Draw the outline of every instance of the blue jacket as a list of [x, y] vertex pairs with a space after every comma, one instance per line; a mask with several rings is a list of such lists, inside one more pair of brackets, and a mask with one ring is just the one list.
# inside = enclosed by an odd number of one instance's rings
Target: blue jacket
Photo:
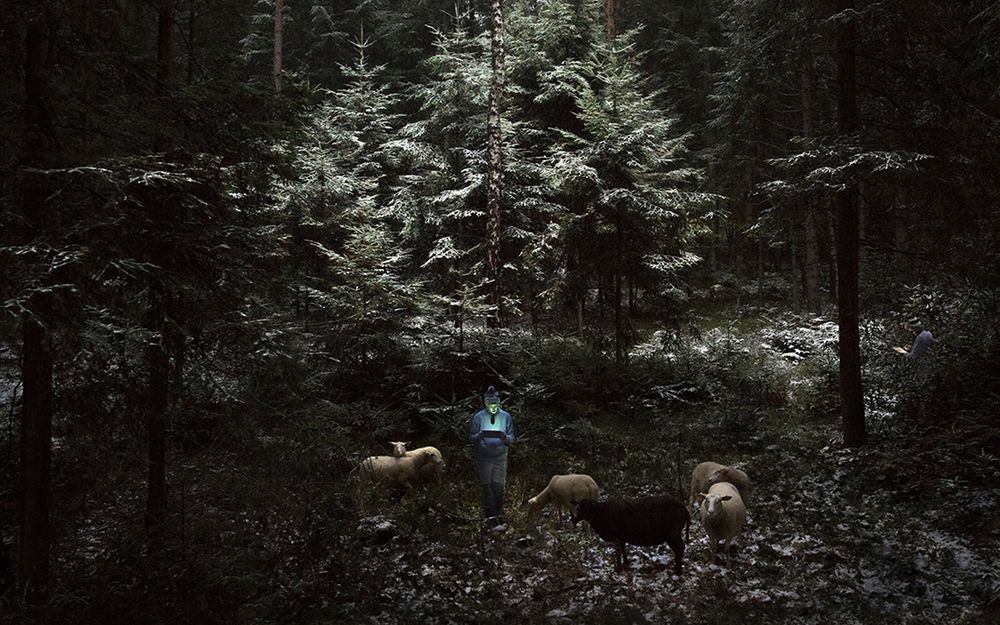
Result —
[[[497, 458], [506, 455], [508, 446], [513, 443], [515, 439], [514, 424], [511, 415], [503, 409], [499, 409], [496, 415], [492, 415], [485, 408], [473, 415], [468, 437], [469, 442], [474, 448], [475, 457], [486, 458]], [[506, 434], [506, 440], [495, 437], [484, 437], [480, 439], [478, 434], [482, 431], [500, 431]]]
[[931, 332], [924, 330], [916, 336], [910, 352], [903, 354], [904, 358], [911, 360], [915, 360], [921, 357], [931, 346], [934, 340]]

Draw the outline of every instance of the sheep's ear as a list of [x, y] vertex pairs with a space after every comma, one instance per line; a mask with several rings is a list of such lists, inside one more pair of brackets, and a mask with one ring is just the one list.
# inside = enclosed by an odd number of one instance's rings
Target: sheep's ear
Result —
[[726, 495], [727, 496], [722, 496], [720, 499], [720, 501], [728, 501], [732, 499], [732, 496]]
[[707, 498], [707, 494], [705, 493], [698, 493], [697, 498], [698, 496], [699, 501], [703, 501]]

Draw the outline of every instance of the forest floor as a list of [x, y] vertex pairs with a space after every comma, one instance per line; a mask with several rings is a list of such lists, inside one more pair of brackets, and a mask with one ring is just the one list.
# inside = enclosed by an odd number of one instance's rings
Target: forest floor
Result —
[[[641, 623], [992, 624], [1000, 623], [1000, 490], [979, 485], [1000, 473], [1000, 462], [979, 424], [954, 421], [946, 428], [902, 421], [885, 397], [870, 403], [870, 444], [858, 450], [842, 449], [830, 384], [836, 326], [825, 319], [776, 314], [755, 322], [717, 323], [678, 349], [742, 360], [766, 379], [705, 401], [643, 409], [641, 402], [606, 414], [591, 407], [571, 419], [553, 407], [514, 411], [521, 439], [511, 450], [507, 495], [507, 532], [497, 533], [482, 526], [470, 454], [459, 431], [439, 440], [416, 439], [412, 446], [439, 445], [448, 462], [443, 481], [407, 493], [369, 492], [360, 499], [347, 476], [355, 458], [328, 442], [329, 406], [310, 405], [301, 411], [313, 420], [286, 414], [265, 431], [236, 429], [175, 451], [171, 463], [171, 530], [159, 545], [146, 542], [142, 528], [144, 475], [137, 447], [108, 458], [88, 457], [85, 447], [56, 448], [54, 598], [46, 622], [65, 623], [292, 623]], [[576, 471], [592, 474], [606, 496], [637, 496], [686, 490], [694, 465], [707, 459], [744, 468], [756, 485], [736, 554], [711, 565], [705, 533], [694, 515], [681, 576], [675, 576], [669, 548], [631, 548], [628, 569], [614, 572], [612, 546], [548, 510], [530, 520], [522, 504], [544, 487], [551, 475]], [[633, 352], [671, 358], [662, 336], [654, 334]], [[17, 522], [12, 507], [4, 513], [4, 531], [12, 537]]]
[[[848, 476], [870, 459], [868, 454], [836, 449], [837, 433], [830, 427], [813, 427], [806, 431], [787, 433], [780, 445], [769, 445], [749, 461], [740, 463], [759, 484], [749, 505], [750, 519], [740, 538], [738, 553], [716, 564], [709, 563], [707, 539], [695, 519], [681, 577], [673, 575], [672, 556], [667, 548], [631, 548], [632, 560], [626, 572], [613, 572], [613, 548], [596, 537], [551, 517], [533, 524], [515, 513], [508, 533], [496, 534], [455, 518], [456, 507], [437, 502], [420, 514], [396, 509], [359, 519], [356, 535], [344, 535], [337, 551], [352, 553], [352, 573], [338, 580], [331, 607], [346, 618], [370, 617], [370, 622], [495, 622], [526, 617], [529, 622], [657, 623], [664, 622], [711, 623], [732, 621], [744, 623], [972, 623], [985, 614], [984, 600], [996, 591], [1000, 535], [995, 528], [973, 536], [953, 525], [948, 505], [929, 510], [920, 505], [920, 497], [901, 498], [876, 483], [863, 489]], [[951, 505], [968, 505], [968, 498], [956, 493]], [[464, 516], [473, 516], [474, 507], [460, 506]]]
[[[799, 349], [780, 340], [782, 336], [799, 336], [815, 346], [829, 345], [836, 326], [820, 319], [798, 320], [801, 327], [781, 327], [780, 323], [741, 323], [736, 339], [767, 353], [768, 365], [787, 371], [791, 408], [760, 411], [749, 441], [727, 446], [725, 437], [689, 446], [711, 456], [685, 458], [680, 482], [686, 488], [691, 468], [699, 461], [712, 460], [742, 467], [756, 484], [737, 554], [711, 565], [706, 536], [694, 514], [682, 576], [673, 575], [672, 555], [668, 548], [630, 548], [631, 560], [625, 572], [614, 572], [612, 546], [546, 511], [541, 519], [528, 519], [519, 504], [543, 488], [549, 475], [583, 467], [602, 485], [603, 494], [633, 496], [676, 491], [674, 434], [652, 420], [604, 425], [602, 436], [612, 437], [624, 453], [604, 462], [555, 454], [540, 445], [513, 446], [508, 491], [508, 531], [498, 534], [481, 526], [468, 453], [455, 462], [444, 485], [385, 501], [375, 510], [359, 511], [354, 532], [342, 534], [331, 558], [339, 570], [328, 605], [318, 613], [335, 614], [346, 621], [451, 623], [520, 621], [550, 623], [996, 623], [1000, 617], [1000, 527], [994, 522], [1000, 501], [997, 489], [977, 490], [962, 482], [960, 465], [983, 463], [995, 470], [998, 460], [982, 448], [982, 458], [955, 458], [942, 449], [892, 449], [907, 424], [891, 424], [892, 412], [873, 408], [873, 443], [860, 450], [841, 449], [837, 416], [803, 414], [794, 407], [796, 387], [815, 383], [802, 377], [816, 374], [809, 362], [821, 350]], [[701, 434], [728, 427], [724, 409], [719, 423], [702, 422]], [[714, 420], [692, 405], [686, 420]]]

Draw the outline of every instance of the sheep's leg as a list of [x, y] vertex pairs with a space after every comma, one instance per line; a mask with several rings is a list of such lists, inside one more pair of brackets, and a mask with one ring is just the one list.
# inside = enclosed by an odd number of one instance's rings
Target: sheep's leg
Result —
[[718, 549], [719, 543], [718, 539], [715, 539], [709, 536], [709, 543], [711, 554], [711, 563], [715, 564], [716, 560], [716, 553]]
[[735, 545], [735, 541], [736, 537], [735, 536], [730, 538], [726, 542], [726, 552], [727, 560], [734, 554], [736, 549]]
[[623, 570], [625, 561], [626, 561], [624, 553], [625, 546], [624, 541], [619, 539], [614, 541], [616, 559], [615, 566], [615, 570], [618, 571]]
[[682, 572], [682, 564], [685, 547], [680, 535], [672, 536], [668, 539], [668, 544], [674, 555], [675, 573], [679, 576]]

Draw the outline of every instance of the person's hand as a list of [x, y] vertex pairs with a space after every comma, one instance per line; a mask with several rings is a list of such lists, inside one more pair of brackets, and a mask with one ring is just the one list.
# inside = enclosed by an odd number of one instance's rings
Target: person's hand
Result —
[[902, 347], [897, 346], [892, 349], [898, 353], [903, 354], [907, 353], [907, 350]]
[[483, 431], [479, 431], [477, 434], [477, 440], [483, 440], [484, 436], [484, 432]]
[[506, 433], [502, 432], [500, 432], [500, 437], [501, 441], [506, 443], [508, 440]]

